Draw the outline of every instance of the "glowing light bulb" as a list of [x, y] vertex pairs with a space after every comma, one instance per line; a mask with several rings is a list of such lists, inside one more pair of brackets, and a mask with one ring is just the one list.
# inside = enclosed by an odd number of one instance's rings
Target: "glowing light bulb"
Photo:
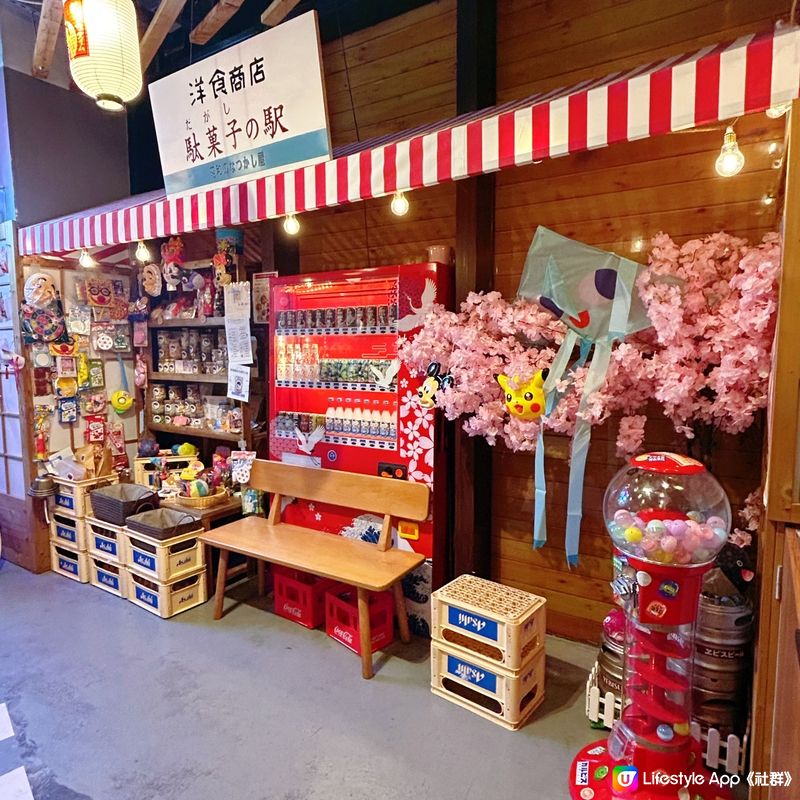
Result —
[[635, 238], [632, 242], [631, 247], [632, 252], [641, 252], [644, 247], [644, 242], [642, 238]]
[[725, 133], [722, 147], [720, 153], [715, 162], [715, 168], [718, 174], [723, 177], [731, 177], [739, 173], [743, 168], [745, 161], [744, 156], [738, 146], [737, 140], [732, 126], [728, 126]]
[[776, 197], [772, 194], [764, 194], [761, 199], [762, 204], [765, 206], [770, 206], [776, 203]]
[[97, 266], [97, 263], [90, 254], [87, 249], [84, 248], [81, 252], [79, 259], [79, 264], [82, 268], [87, 269], [93, 268]]
[[789, 111], [791, 104], [788, 102], [778, 104], [767, 109], [765, 113], [771, 119], [777, 119], [786, 114]]
[[143, 241], [139, 241], [135, 254], [138, 261], [142, 263], [147, 263], [151, 261], [150, 253], [147, 247]]
[[298, 234], [300, 229], [300, 225], [299, 221], [294, 213], [286, 215], [283, 224], [284, 231], [288, 234], [293, 236]]
[[408, 212], [410, 205], [408, 200], [402, 191], [397, 191], [393, 197], [390, 206], [392, 213], [398, 216], [403, 216]]

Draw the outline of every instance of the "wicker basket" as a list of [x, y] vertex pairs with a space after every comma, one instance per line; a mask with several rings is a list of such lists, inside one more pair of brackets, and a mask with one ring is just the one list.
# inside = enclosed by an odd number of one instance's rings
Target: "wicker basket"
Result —
[[156, 510], [148, 511], [129, 517], [127, 521], [127, 526], [129, 530], [163, 541], [183, 534], [195, 531], [202, 527], [197, 518], [186, 512], [162, 507]]
[[145, 487], [134, 484], [116, 484], [96, 489], [91, 492], [91, 500], [94, 517], [102, 521], [118, 526], [124, 526], [128, 517], [144, 511], [159, 508], [159, 497], [153, 492]]
[[176, 496], [174, 499], [179, 503], [184, 506], [197, 509], [205, 509], [216, 505], [224, 501], [228, 496], [226, 490], [222, 489], [213, 494], [201, 497], [194, 497]]

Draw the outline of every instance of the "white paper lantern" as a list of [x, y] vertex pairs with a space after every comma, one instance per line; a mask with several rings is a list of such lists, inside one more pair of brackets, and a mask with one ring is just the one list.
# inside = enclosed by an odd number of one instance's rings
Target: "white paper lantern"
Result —
[[94, 99], [102, 109], [117, 111], [122, 110], [125, 104], [136, 98], [142, 90], [142, 74], [135, 9], [132, 0], [66, 0], [64, 4], [65, 30], [72, 78], [81, 90]]

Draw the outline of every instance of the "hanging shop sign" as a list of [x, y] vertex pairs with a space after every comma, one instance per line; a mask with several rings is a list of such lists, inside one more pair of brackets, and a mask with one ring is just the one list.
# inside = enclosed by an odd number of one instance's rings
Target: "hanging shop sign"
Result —
[[330, 159], [331, 152], [316, 12], [308, 12], [151, 84], [150, 94], [166, 190], [170, 195], [205, 187], [219, 187], [293, 167]]

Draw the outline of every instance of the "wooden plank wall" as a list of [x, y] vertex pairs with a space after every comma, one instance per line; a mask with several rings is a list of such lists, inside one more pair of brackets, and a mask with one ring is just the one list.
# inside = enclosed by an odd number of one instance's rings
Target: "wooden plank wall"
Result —
[[[496, 287], [510, 298], [515, 294], [526, 252], [536, 226], [542, 224], [568, 236], [615, 251], [645, 263], [647, 254], [637, 249], [662, 229], [679, 242], [721, 229], [756, 240], [776, 226], [775, 205], [763, 206], [761, 196], [777, 192], [779, 172], [771, 167], [776, 156], [767, 151], [771, 143], [783, 144], [784, 123], [760, 115], [741, 119], [735, 127], [747, 162], [744, 171], [731, 180], [718, 178], [713, 165], [722, 140], [722, 128], [676, 134], [607, 148], [499, 173], [496, 194]], [[752, 32], [769, 29], [776, 17], [788, 15], [789, 3], [776, 0], [746, 3], [729, 0], [627, 0], [582, 0], [563, 4], [547, 0], [498, 0], [498, 102], [565, 85]], [[622, 463], [615, 457], [616, 420], [594, 430], [584, 490], [584, 520], [580, 565], [571, 571], [565, 564], [563, 542], [566, 496], [568, 440], [554, 436], [547, 441], [549, 545], [539, 551], [531, 551], [532, 457], [495, 449], [492, 548], [494, 578], [547, 596], [549, 631], [590, 641], [599, 639], [599, 624], [609, 607], [610, 549], [600, 516], [604, 487]], [[736, 507], [759, 482], [762, 432], [757, 424], [742, 437], [720, 437], [712, 465]], [[646, 445], [650, 448], [685, 447], [655, 405], [650, 410]]]
[[[334, 147], [445, 119], [455, 114], [455, 0], [440, 0], [323, 46], [323, 54], [328, 106]], [[300, 254], [302, 272], [402, 263], [424, 260], [426, 248], [432, 244], [455, 245], [455, 189], [452, 184], [409, 193], [410, 211], [400, 219], [389, 211], [390, 197], [301, 215]]]

